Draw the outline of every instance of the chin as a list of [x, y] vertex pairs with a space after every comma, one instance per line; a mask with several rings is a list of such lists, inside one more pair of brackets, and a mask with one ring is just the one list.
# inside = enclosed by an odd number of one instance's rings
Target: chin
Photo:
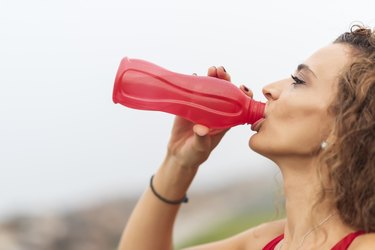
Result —
[[263, 138], [257, 135], [259, 134], [256, 133], [250, 137], [248, 145], [249, 145], [250, 149], [257, 153], [266, 157], [266, 158], [270, 158], [270, 155], [272, 155], [272, 149], [271, 151], [272, 145], [267, 144], [264, 139], [260, 139]]
[[250, 148], [251, 149], [256, 152], [258, 153], [262, 153], [260, 152], [261, 150], [260, 151], [261, 147], [261, 144], [260, 146], [261, 142], [258, 140], [257, 139], [257, 134], [255, 134], [251, 136], [249, 140], [248, 144]]

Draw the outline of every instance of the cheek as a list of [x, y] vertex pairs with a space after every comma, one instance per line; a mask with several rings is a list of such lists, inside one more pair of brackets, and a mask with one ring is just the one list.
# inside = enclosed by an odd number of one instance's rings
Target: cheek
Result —
[[318, 104], [310, 103], [310, 105], [280, 105], [274, 109], [272, 111], [264, 124], [258, 134], [255, 134], [250, 140], [249, 145], [253, 150], [266, 155], [274, 153], [285, 154], [310, 154], [312, 152], [317, 150], [321, 142], [328, 133], [329, 127], [329, 118], [326, 112], [327, 108], [324, 106]]

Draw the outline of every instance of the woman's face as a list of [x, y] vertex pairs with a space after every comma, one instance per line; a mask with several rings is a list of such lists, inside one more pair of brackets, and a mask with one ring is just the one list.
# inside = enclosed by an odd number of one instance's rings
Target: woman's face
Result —
[[326, 140], [332, 126], [333, 119], [328, 113], [328, 108], [332, 101], [335, 95], [340, 72], [349, 61], [349, 49], [346, 45], [340, 44], [332, 44], [317, 51], [302, 64], [297, 67], [297, 69], [291, 77], [268, 85], [264, 87], [263, 92], [267, 99], [266, 115], [264, 121], [254, 127], [258, 132], [251, 137], [249, 144], [253, 150], [273, 160], [277, 160], [278, 157], [305, 156], [309, 157], [319, 148], [322, 141]]

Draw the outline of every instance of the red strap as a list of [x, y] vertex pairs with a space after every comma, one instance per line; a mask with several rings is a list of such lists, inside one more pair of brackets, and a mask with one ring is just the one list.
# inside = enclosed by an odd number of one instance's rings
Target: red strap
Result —
[[352, 233], [351, 233], [346, 236], [334, 246], [331, 250], [347, 250], [350, 245], [355, 238], [360, 235], [366, 233], [363, 231], [357, 231]]
[[265, 246], [262, 250], [274, 250], [274, 249], [279, 242], [284, 238], [284, 234], [283, 234], [279, 236], [274, 239]]
[[[357, 237], [365, 233], [365, 231], [357, 231], [352, 233], [351, 233], [346, 236], [335, 245], [331, 250], [347, 250], [350, 245], [354, 240]], [[274, 249], [279, 242], [284, 238], [284, 234], [282, 234], [271, 241], [261, 250], [274, 250]]]

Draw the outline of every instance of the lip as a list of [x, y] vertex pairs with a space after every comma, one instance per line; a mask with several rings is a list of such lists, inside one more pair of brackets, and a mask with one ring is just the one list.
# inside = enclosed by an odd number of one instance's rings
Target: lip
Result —
[[258, 132], [260, 128], [261, 127], [263, 122], [265, 119], [266, 118], [262, 118], [260, 119], [253, 124], [252, 123], [251, 130], [254, 131]]

